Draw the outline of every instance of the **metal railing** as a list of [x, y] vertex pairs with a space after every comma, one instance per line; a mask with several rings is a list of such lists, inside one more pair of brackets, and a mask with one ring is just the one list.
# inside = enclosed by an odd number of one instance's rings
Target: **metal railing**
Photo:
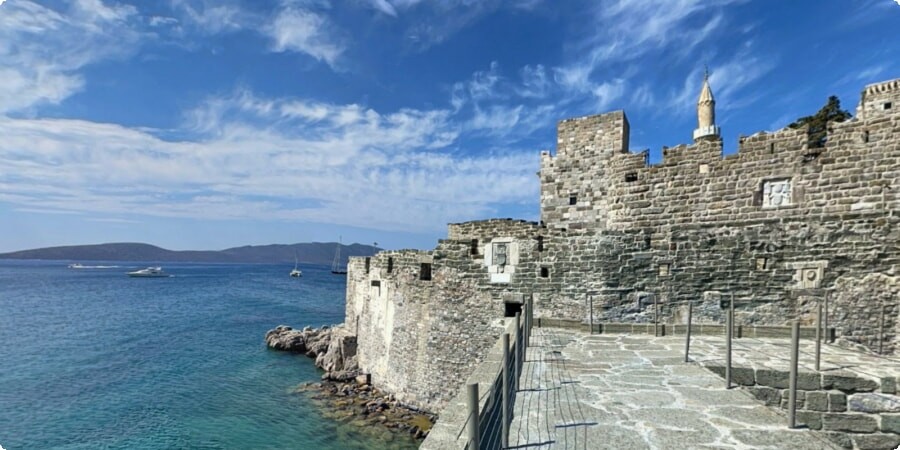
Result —
[[510, 343], [510, 336], [507, 332], [502, 337], [503, 356], [501, 369], [491, 384], [484, 406], [480, 406], [478, 384], [469, 384], [467, 394], [469, 414], [466, 425], [468, 434], [467, 450], [493, 450], [504, 449], [508, 447], [509, 426], [512, 420], [513, 409], [518, 388], [518, 381], [524, 364], [533, 318], [533, 297], [526, 301], [521, 315], [517, 313], [514, 340]]

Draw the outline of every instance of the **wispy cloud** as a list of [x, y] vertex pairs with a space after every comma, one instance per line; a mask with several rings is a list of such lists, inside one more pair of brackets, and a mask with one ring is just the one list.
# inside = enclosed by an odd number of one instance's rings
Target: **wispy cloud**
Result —
[[298, 52], [306, 54], [335, 67], [339, 57], [344, 52], [345, 47], [335, 33], [335, 28], [326, 17], [312, 11], [293, 7], [287, 7], [278, 13], [270, 25], [263, 30], [273, 41], [272, 50], [276, 52]]
[[18, 0], [4, 5], [0, 20], [0, 82], [0, 113], [25, 110], [43, 104], [57, 104], [83, 88], [84, 82], [78, 70], [89, 64], [105, 59], [125, 56], [135, 50], [142, 35], [131, 26], [137, 15], [134, 6], [107, 5], [97, 0], [76, 0], [68, 5], [68, 9], [60, 12], [27, 0]]

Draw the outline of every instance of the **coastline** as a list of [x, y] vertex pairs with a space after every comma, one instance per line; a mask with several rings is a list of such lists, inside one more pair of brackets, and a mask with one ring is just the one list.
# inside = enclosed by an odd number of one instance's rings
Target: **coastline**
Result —
[[357, 361], [356, 336], [348, 332], [342, 324], [318, 328], [306, 327], [300, 330], [282, 324], [266, 333], [265, 340], [268, 347], [277, 350], [303, 354], [315, 360], [314, 364], [325, 372], [320, 383], [308, 382], [298, 386], [294, 392], [309, 395], [322, 410], [326, 417], [351, 423], [361, 427], [380, 427], [389, 432], [421, 440], [427, 436], [437, 418], [435, 414], [401, 403], [391, 394], [385, 393], [372, 386], [368, 376], [360, 373]]

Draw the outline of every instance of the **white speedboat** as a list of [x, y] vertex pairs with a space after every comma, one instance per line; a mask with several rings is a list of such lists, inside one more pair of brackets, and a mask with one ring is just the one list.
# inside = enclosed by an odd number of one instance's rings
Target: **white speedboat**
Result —
[[129, 277], [146, 277], [150, 278], [157, 277], [170, 277], [170, 275], [164, 272], [161, 267], [148, 267], [148, 268], [126, 273]]
[[79, 263], [73, 263], [68, 265], [68, 268], [73, 269], [81, 269], [86, 267]]

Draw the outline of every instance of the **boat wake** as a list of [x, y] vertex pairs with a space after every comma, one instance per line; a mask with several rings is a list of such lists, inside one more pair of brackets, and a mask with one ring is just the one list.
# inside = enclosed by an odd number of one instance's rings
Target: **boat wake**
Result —
[[119, 268], [122, 266], [114, 265], [80, 265], [82, 264], [70, 264], [67, 268], [74, 269], [110, 269]]

